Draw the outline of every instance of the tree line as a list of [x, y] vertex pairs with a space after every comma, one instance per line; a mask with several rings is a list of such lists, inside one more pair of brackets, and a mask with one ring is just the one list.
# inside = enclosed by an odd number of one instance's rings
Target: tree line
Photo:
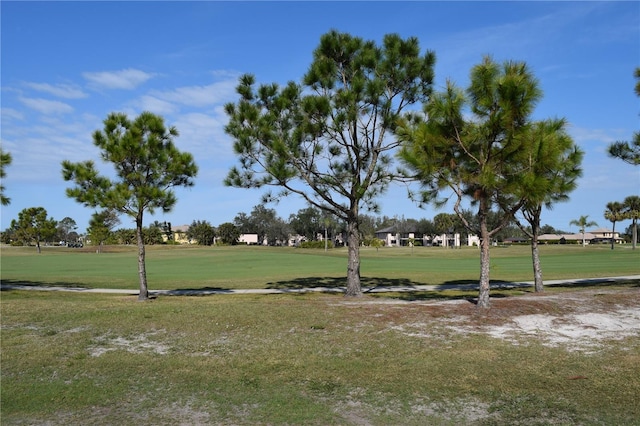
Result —
[[[442, 206], [448, 200], [454, 201], [454, 213], [467, 231], [480, 237], [481, 264], [477, 307], [489, 307], [490, 242], [522, 213], [524, 221], [519, 227], [530, 230], [536, 290], [542, 290], [541, 267], [537, 249], [542, 209], [567, 200], [581, 174], [582, 152], [566, 131], [567, 123], [563, 118], [533, 120], [532, 115], [543, 94], [538, 81], [526, 63], [518, 61], [495, 62], [489, 55], [470, 70], [470, 84], [463, 89], [450, 79], [442, 91], [433, 90], [435, 52], [422, 52], [417, 38], [386, 34], [380, 44], [334, 30], [322, 35], [309, 68], [299, 82], [258, 84], [252, 73], [241, 76], [237, 87], [238, 101], [225, 105], [228, 122], [224, 130], [234, 140], [233, 149], [239, 161], [229, 172], [223, 183], [237, 188], [266, 188], [264, 203], [292, 195], [300, 197], [313, 207], [344, 225], [348, 254], [345, 295], [361, 296], [359, 248], [362, 242], [363, 211], [379, 212], [377, 199], [394, 182], [418, 182], [421, 189], [408, 195], [418, 203]], [[198, 169], [191, 154], [178, 151], [173, 142], [179, 131], [173, 127], [166, 128], [163, 118], [145, 111], [133, 120], [120, 113], [111, 113], [104, 122], [104, 129], [93, 133], [93, 142], [101, 151], [101, 159], [115, 166], [116, 181], [100, 175], [93, 161], [61, 163], [63, 178], [75, 185], [66, 194], [86, 206], [127, 215], [135, 219], [141, 301], [148, 298], [142, 225], [144, 212], [170, 212], [177, 200], [172, 188], [193, 185]], [[638, 165], [638, 134], [632, 142], [616, 142], [609, 154]], [[464, 214], [463, 202], [471, 203], [473, 215]]]

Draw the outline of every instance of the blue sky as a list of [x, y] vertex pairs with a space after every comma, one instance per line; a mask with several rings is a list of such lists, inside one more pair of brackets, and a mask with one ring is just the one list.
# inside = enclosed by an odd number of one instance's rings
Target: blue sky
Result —
[[[436, 89], [442, 88], [448, 78], [466, 87], [469, 70], [488, 53], [497, 61], [524, 60], [532, 68], [545, 94], [535, 111], [534, 118], [565, 117], [570, 124], [568, 131], [585, 152], [584, 173], [570, 201], [543, 213], [542, 222], [567, 231], [578, 231], [568, 223], [584, 214], [602, 226], [612, 226], [602, 216], [607, 202], [640, 194], [640, 169], [606, 156], [606, 147], [615, 140], [629, 140], [639, 127], [640, 105], [634, 91], [633, 69], [640, 65], [640, 2], [169, 2], [1, 2], [1, 140], [3, 149], [14, 156], [3, 183], [12, 204], [1, 209], [0, 229], [5, 230], [23, 208], [43, 206], [54, 219], [73, 218], [83, 233], [93, 211], [66, 197], [60, 161], [100, 160], [91, 136], [111, 111], [126, 112], [131, 118], [145, 109], [161, 115], [179, 130], [178, 148], [193, 154], [200, 170], [194, 188], [175, 190], [179, 201], [171, 213], [146, 216], [145, 225], [156, 219], [178, 225], [204, 219], [217, 226], [260, 203], [261, 191], [223, 187], [222, 180], [236, 160], [231, 140], [222, 130], [227, 120], [223, 104], [237, 100], [235, 88], [239, 74], [253, 73], [259, 83], [299, 81], [309, 65], [321, 35], [333, 29], [378, 42], [388, 33], [419, 37], [422, 49], [436, 52]], [[393, 186], [381, 200], [381, 215], [428, 219], [445, 210], [421, 209], [407, 199], [405, 187]], [[271, 207], [284, 219], [306, 205], [294, 197]], [[134, 227], [129, 218], [123, 217], [121, 227]], [[109, 165], [99, 165], [108, 174]]]

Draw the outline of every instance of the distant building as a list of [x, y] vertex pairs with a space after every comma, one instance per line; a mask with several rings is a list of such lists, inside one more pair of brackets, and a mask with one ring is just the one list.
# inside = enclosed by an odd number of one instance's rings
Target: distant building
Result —
[[[392, 226], [381, 229], [375, 232], [375, 237], [384, 241], [384, 245], [389, 247], [394, 246], [409, 246], [410, 241], [421, 240], [422, 245], [431, 245], [430, 237], [427, 237], [419, 233], [414, 229], [408, 228], [400, 232], [397, 225]], [[424, 243], [428, 241], [428, 244]]]
[[257, 245], [258, 243], [258, 234], [253, 233], [253, 234], [249, 233], [247, 234], [241, 234], [238, 240], [239, 243], [241, 243], [249, 245]]
[[619, 233], [605, 228], [601, 228], [594, 230], [588, 231], [583, 234], [582, 233], [564, 234], [543, 234], [538, 237], [538, 241], [542, 243], [553, 244], [582, 243], [584, 237], [585, 244], [610, 243], [613, 236], [615, 243], [622, 243], [623, 239], [619, 237]]
[[[427, 246], [457, 247], [461, 247], [461, 236], [459, 233], [451, 234], [445, 234], [434, 236], [423, 234], [414, 229], [409, 227], [401, 231], [395, 225], [375, 231], [375, 237], [383, 241], [386, 247], [391, 247], [410, 246], [411, 242], [418, 245]], [[467, 242], [469, 246], [475, 245], [479, 245], [479, 239], [474, 235], [468, 235]]]
[[594, 237], [591, 241], [592, 244], [597, 243], [610, 243], [612, 238], [613, 238], [616, 243], [622, 243], [623, 241], [618, 232], [613, 232], [612, 230], [605, 228], [599, 228], [599, 229], [588, 231]]
[[[197, 241], [187, 238], [187, 233], [189, 229], [190, 225], [180, 225], [176, 226], [172, 226], [171, 231], [173, 235], [173, 239], [176, 243], [183, 244], [193, 244], [197, 243]], [[167, 236], [163, 234], [163, 242], [168, 240]]]

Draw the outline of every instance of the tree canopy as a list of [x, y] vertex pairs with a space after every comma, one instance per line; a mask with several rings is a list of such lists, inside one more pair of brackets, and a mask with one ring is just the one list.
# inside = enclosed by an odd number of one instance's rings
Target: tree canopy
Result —
[[[625, 162], [632, 165], [640, 165], [640, 132], [635, 132], [631, 141], [617, 141], [611, 144], [608, 148], [608, 154], [612, 157], [620, 159]], [[635, 87], [635, 94], [640, 97], [640, 67], [637, 67], [634, 72], [634, 76], [637, 81]]]
[[111, 113], [104, 121], [104, 129], [93, 132], [93, 144], [101, 150], [101, 159], [114, 166], [117, 179], [113, 180], [99, 174], [93, 161], [74, 163], [67, 160], [62, 162], [62, 172], [65, 180], [74, 182], [75, 186], [66, 190], [68, 196], [88, 207], [110, 209], [129, 216], [135, 220], [138, 246], [138, 269], [140, 281], [140, 289], [139, 300], [146, 300], [148, 296], [145, 263], [145, 255], [143, 233], [143, 216], [145, 211], [153, 214], [157, 208], [166, 213], [171, 211], [177, 200], [173, 188], [179, 186], [193, 186], [193, 180], [197, 173], [197, 167], [191, 154], [180, 152], [173, 143], [178, 134], [176, 127], [166, 127], [163, 118], [150, 112], [144, 112], [131, 121], [124, 113]]
[[46, 239], [54, 236], [56, 231], [57, 221], [52, 218], [47, 218], [47, 212], [45, 208], [41, 207], [32, 207], [21, 210], [18, 216], [18, 220], [12, 220], [11, 227], [14, 231], [15, 238], [22, 241], [26, 244], [36, 243], [37, 251], [39, 254], [41, 251], [40, 242]]
[[574, 225], [578, 227], [580, 232], [583, 237], [583, 243], [582, 241], [583, 246], [586, 246], [585, 232], [587, 227], [598, 226], [597, 222], [588, 220], [588, 215], [583, 215], [578, 218], [570, 221], [569, 225]]
[[574, 142], [566, 130], [566, 121], [562, 119], [550, 119], [542, 121], [535, 122], [529, 127], [524, 135], [529, 145], [529, 165], [524, 172], [523, 183], [519, 197], [525, 200], [521, 212], [530, 227], [523, 227], [519, 222], [520, 228], [531, 238], [531, 244], [535, 292], [543, 292], [542, 270], [538, 247], [538, 238], [541, 232], [541, 222], [542, 208], [551, 209], [556, 203], [568, 200], [570, 194], [577, 186], [577, 180], [582, 174], [581, 165], [584, 153]]
[[98, 245], [98, 251], [102, 252], [102, 246], [107, 239], [112, 235], [112, 229], [121, 222], [116, 212], [109, 209], [104, 210], [93, 213], [89, 222], [89, 227], [87, 230], [88, 237]]
[[612, 223], [611, 248], [613, 250], [615, 246], [615, 223], [621, 221], [627, 218], [624, 212], [624, 204], [620, 202], [614, 202], [616, 201], [607, 203], [605, 212], [604, 213], [604, 218], [608, 220]]
[[[469, 86], [465, 92], [449, 80], [444, 91], [434, 94], [424, 109], [424, 115], [411, 114], [399, 125], [397, 136], [404, 144], [401, 157], [415, 177], [424, 185], [418, 200], [442, 205], [440, 193], [446, 190], [451, 192], [455, 201], [454, 210], [467, 229], [479, 236], [481, 245], [481, 268], [478, 307], [487, 307], [489, 303], [489, 245], [492, 237], [511, 221], [513, 216], [523, 205], [523, 199], [518, 197], [527, 163], [528, 141], [524, 136], [530, 123], [530, 117], [537, 102], [542, 96], [536, 79], [524, 62], [511, 61], [499, 64], [487, 57], [471, 69]], [[470, 222], [463, 215], [461, 204], [464, 198], [477, 208], [477, 226]], [[489, 229], [488, 216], [494, 206], [499, 206], [504, 213], [501, 220], [493, 227]]]
[[216, 236], [216, 231], [214, 227], [207, 221], [194, 220], [191, 225], [190, 225], [186, 234], [187, 238], [194, 240], [200, 245], [205, 245], [209, 246], [213, 244]]
[[[6, 172], [5, 168], [10, 165], [12, 161], [12, 157], [10, 153], [5, 151], [0, 148], [0, 180], [4, 180], [6, 176]], [[3, 183], [0, 183], [0, 205], [10, 205], [10, 198], [5, 196], [5, 188]]]
[[623, 206], [625, 218], [632, 220], [632, 250], [636, 248], [638, 236], [637, 227], [637, 222], [640, 217], [640, 196], [634, 195], [625, 198], [623, 202]]
[[384, 35], [382, 45], [333, 30], [321, 37], [319, 45], [313, 53], [313, 60], [300, 85], [292, 81], [283, 87], [273, 84], [256, 85], [255, 76], [242, 75], [237, 90], [241, 100], [225, 106], [230, 121], [224, 130], [234, 139], [234, 149], [239, 158], [239, 166], [231, 169], [225, 181], [227, 185], [245, 188], [278, 187], [278, 192], [265, 194], [266, 201], [293, 194], [302, 197], [310, 204], [347, 223], [347, 243], [349, 247], [346, 295], [361, 296], [358, 219], [361, 208], [377, 211], [376, 198], [387, 189], [390, 182], [402, 177], [392, 166], [393, 155], [400, 144], [389, 136], [402, 112], [408, 105], [426, 101], [431, 93], [435, 55], [431, 52], [421, 54], [417, 37], [403, 39], [395, 34]]

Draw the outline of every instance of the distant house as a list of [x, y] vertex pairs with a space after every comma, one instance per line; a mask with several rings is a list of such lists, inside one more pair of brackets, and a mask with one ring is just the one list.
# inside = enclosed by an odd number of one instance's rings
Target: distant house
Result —
[[[172, 226], [171, 231], [173, 235], [173, 239], [176, 243], [183, 244], [193, 244], [197, 243], [197, 241], [187, 238], [187, 233], [189, 229], [190, 225], [181, 225], [177, 226]], [[167, 239], [167, 236], [163, 234], [163, 239], [166, 243]]]
[[241, 234], [238, 240], [239, 243], [250, 245], [257, 245], [258, 243], [258, 234], [253, 233], [253, 234], [249, 233], [247, 234]]
[[[583, 239], [583, 233], [576, 233], [574, 234], [543, 234], [537, 237], [539, 242], [545, 244], [565, 244], [582, 243]], [[586, 232], [584, 235], [584, 239], [587, 244], [590, 244], [595, 237], [592, 233]]]
[[395, 224], [394, 226], [386, 227], [375, 232], [375, 237], [384, 241], [384, 245], [389, 247], [394, 246], [409, 246], [411, 240], [420, 240], [423, 245], [425, 245], [425, 241], [429, 241], [430, 245], [430, 238], [418, 233], [415, 229], [409, 228], [406, 229], [401, 232]]
[[618, 232], [613, 232], [612, 230], [605, 228], [599, 228], [599, 229], [587, 231], [594, 236], [594, 237], [591, 243], [610, 243], [612, 238], [613, 238], [616, 243], [622, 243], [623, 241]]
[[612, 235], [616, 243], [622, 243], [623, 239], [619, 237], [619, 233], [605, 228], [599, 228], [601, 229], [592, 230], [585, 232], [583, 237], [583, 233], [563, 234], [544, 234], [539, 236], [538, 239], [539, 243], [553, 244], [582, 243], [584, 237], [585, 244], [610, 243]]
[[[404, 230], [400, 231], [397, 226], [391, 226], [379, 230], [375, 232], [375, 237], [383, 241], [385, 246], [392, 247], [409, 246], [413, 240], [416, 245], [430, 246], [457, 247], [461, 247], [461, 237], [459, 233], [451, 234], [444, 234], [435, 236], [427, 235], [420, 233], [416, 230], [410, 227]], [[467, 240], [469, 246], [476, 244], [479, 245], [477, 237], [473, 235], [468, 235]]]

